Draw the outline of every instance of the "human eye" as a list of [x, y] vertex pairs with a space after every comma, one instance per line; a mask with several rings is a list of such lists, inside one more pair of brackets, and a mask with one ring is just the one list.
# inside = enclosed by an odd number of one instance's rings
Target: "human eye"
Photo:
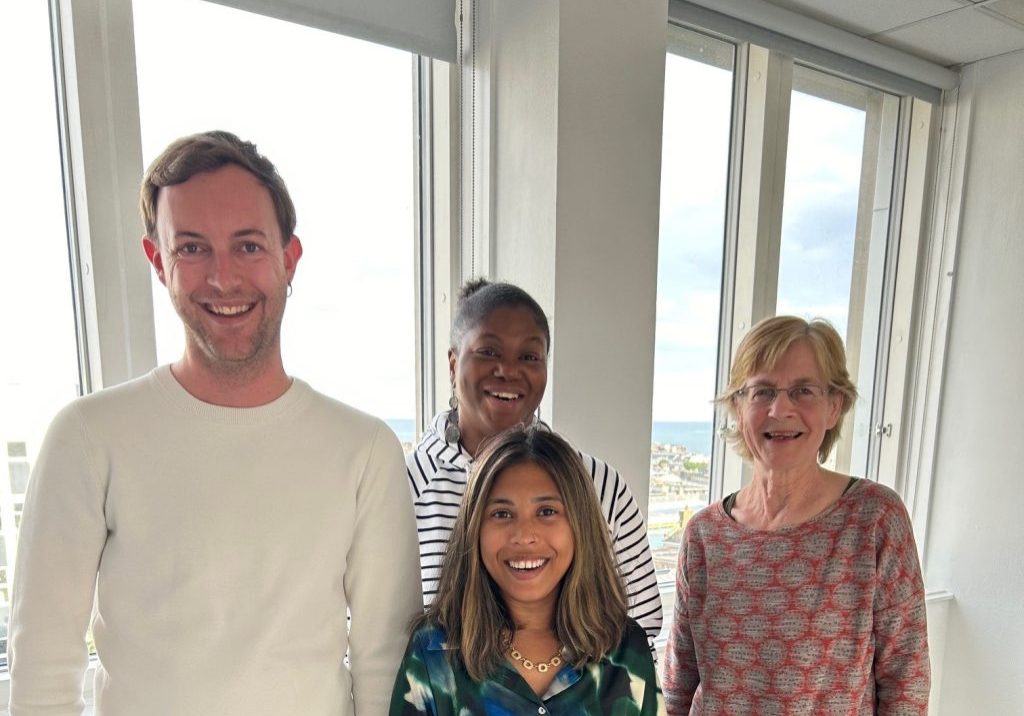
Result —
[[542, 517], [552, 517], [558, 515], [559, 511], [556, 507], [548, 505], [549, 506], [543, 506], [538, 509], [538, 515]]
[[523, 355], [522, 360], [529, 362], [540, 362], [544, 360], [543, 356], [539, 354], [530, 352]]
[[492, 358], [498, 356], [497, 350], [492, 347], [488, 346], [484, 346], [477, 348], [476, 353], [477, 355], [488, 358]]
[[175, 248], [174, 253], [181, 257], [191, 257], [196, 256], [202, 253], [203, 247], [199, 244], [195, 242], [187, 242], [181, 244]]
[[795, 402], [807, 402], [812, 401], [820, 395], [818, 386], [809, 385], [800, 385], [792, 387], [789, 391], [790, 399]]
[[751, 402], [760, 404], [773, 402], [778, 392], [775, 388], [768, 386], [754, 386], [749, 389], [749, 394]]
[[491, 511], [490, 514], [491, 519], [498, 520], [506, 520], [510, 519], [512, 515], [510, 510], [503, 508], [498, 508]]
[[263, 247], [258, 243], [254, 241], [243, 241], [240, 247], [241, 252], [245, 254], [256, 254], [262, 251]]

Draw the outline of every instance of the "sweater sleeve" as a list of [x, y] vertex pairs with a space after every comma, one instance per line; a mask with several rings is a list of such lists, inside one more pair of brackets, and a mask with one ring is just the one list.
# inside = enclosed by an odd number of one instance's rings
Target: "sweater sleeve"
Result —
[[345, 588], [352, 619], [349, 640], [355, 712], [359, 716], [371, 716], [388, 713], [388, 697], [406, 642], [406, 628], [412, 618], [422, 607], [415, 525], [402, 452], [396, 438], [384, 424], [379, 423], [356, 495], [356, 523], [346, 565]]
[[592, 475], [604, 515], [610, 527], [613, 552], [626, 589], [629, 608], [627, 613], [645, 630], [651, 651], [655, 652], [654, 641], [661, 630], [663, 619], [662, 606], [654, 562], [649, 543], [645, 519], [627, 483], [613, 467], [587, 455], [581, 455], [585, 466]]
[[84, 710], [83, 685], [88, 659], [86, 634], [93, 604], [98, 565], [109, 533], [105, 517], [106, 472], [100, 456], [89, 443], [85, 425], [74, 403], [57, 415], [44, 439], [27, 492], [15, 564], [8, 658], [11, 682], [10, 709], [11, 716], [78, 716]]
[[694, 638], [690, 627], [689, 616], [690, 583], [688, 570], [692, 567], [688, 563], [690, 556], [690, 530], [686, 529], [679, 554], [676, 582], [676, 597], [673, 622], [665, 655], [665, 671], [663, 692], [665, 697], [666, 710], [669, 715], [687, 716], [690, 712], [691, 706], [700, 682]]
[[910, 519], [903, 504], [893, 495], [893, 502], [883, 514], [879, 527], [877, 562], [877, 591], [874, 609], [874, 640], [875, 646], [874, 675], [876, 691], [876, 713], [880, 716], [927, 716], [930, 685], [930, 668], [927, 638], [926, 610], [922, 577]]

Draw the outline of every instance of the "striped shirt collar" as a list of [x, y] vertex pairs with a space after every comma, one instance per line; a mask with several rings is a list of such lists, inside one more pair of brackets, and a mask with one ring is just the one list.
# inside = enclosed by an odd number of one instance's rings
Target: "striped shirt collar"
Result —
[[[473, 463], [473, 459], [465, 448], [459, 443], [449, 443], [445, 437], [445, 430], [451, 410], [444, 410], [435, 415], [426, 429], [417, 449], [432, 458], [435, 463], [439, 464], [444, 463], [458, 468], [468, 472]], [[550, 429], [546, 423], [540, 421], [541, 425]]]
[[426, 429], [417, 449], [425, 453], [437, 464], [447, 464], [468, 472], [472, 464], [472, 458], [459, 442], [449, 444], [444, 435], [450, 411], [444, 410], [437, 414]]

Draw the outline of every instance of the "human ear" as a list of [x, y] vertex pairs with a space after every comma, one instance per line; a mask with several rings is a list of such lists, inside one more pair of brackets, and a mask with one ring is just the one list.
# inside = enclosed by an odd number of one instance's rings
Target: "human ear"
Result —
[[143, 248], [148, 262], [152, 265], [159, 280], [166, 286], [165, 272], [159, 240], [146, 235], [142, 239]]
[[297, 236], [292, 235], [287, 243], [283, 246], [284, 261], [284, 265], [287, 277], [289, 282], [293, 279], [297, 264], [303, 253], [301, 242]]

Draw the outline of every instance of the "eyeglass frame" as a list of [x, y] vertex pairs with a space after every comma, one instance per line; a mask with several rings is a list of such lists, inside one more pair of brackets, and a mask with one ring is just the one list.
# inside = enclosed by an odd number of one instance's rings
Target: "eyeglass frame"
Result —
[[[781, 393], [786, 393], [789, 400], [793, 405], [804, 406], [813, 405], [835, 392], [835, 387], [830, 384], [824, 385], [809, 383], [799, 383], [785, 388], [762, 384], [755, 384], [742, 387], [733, 393], [733, 398], [741, 398], [746, 405], [766, 408], [773, 405]], [[807, 396], [807, 401], [794, 397], [794, 391], [807, 388], [814, 388], [821, 391], [821, 395]], [[752, 389], [771, 391], [771, 398], [763, 402], [759, 402], [748, 395]]]

